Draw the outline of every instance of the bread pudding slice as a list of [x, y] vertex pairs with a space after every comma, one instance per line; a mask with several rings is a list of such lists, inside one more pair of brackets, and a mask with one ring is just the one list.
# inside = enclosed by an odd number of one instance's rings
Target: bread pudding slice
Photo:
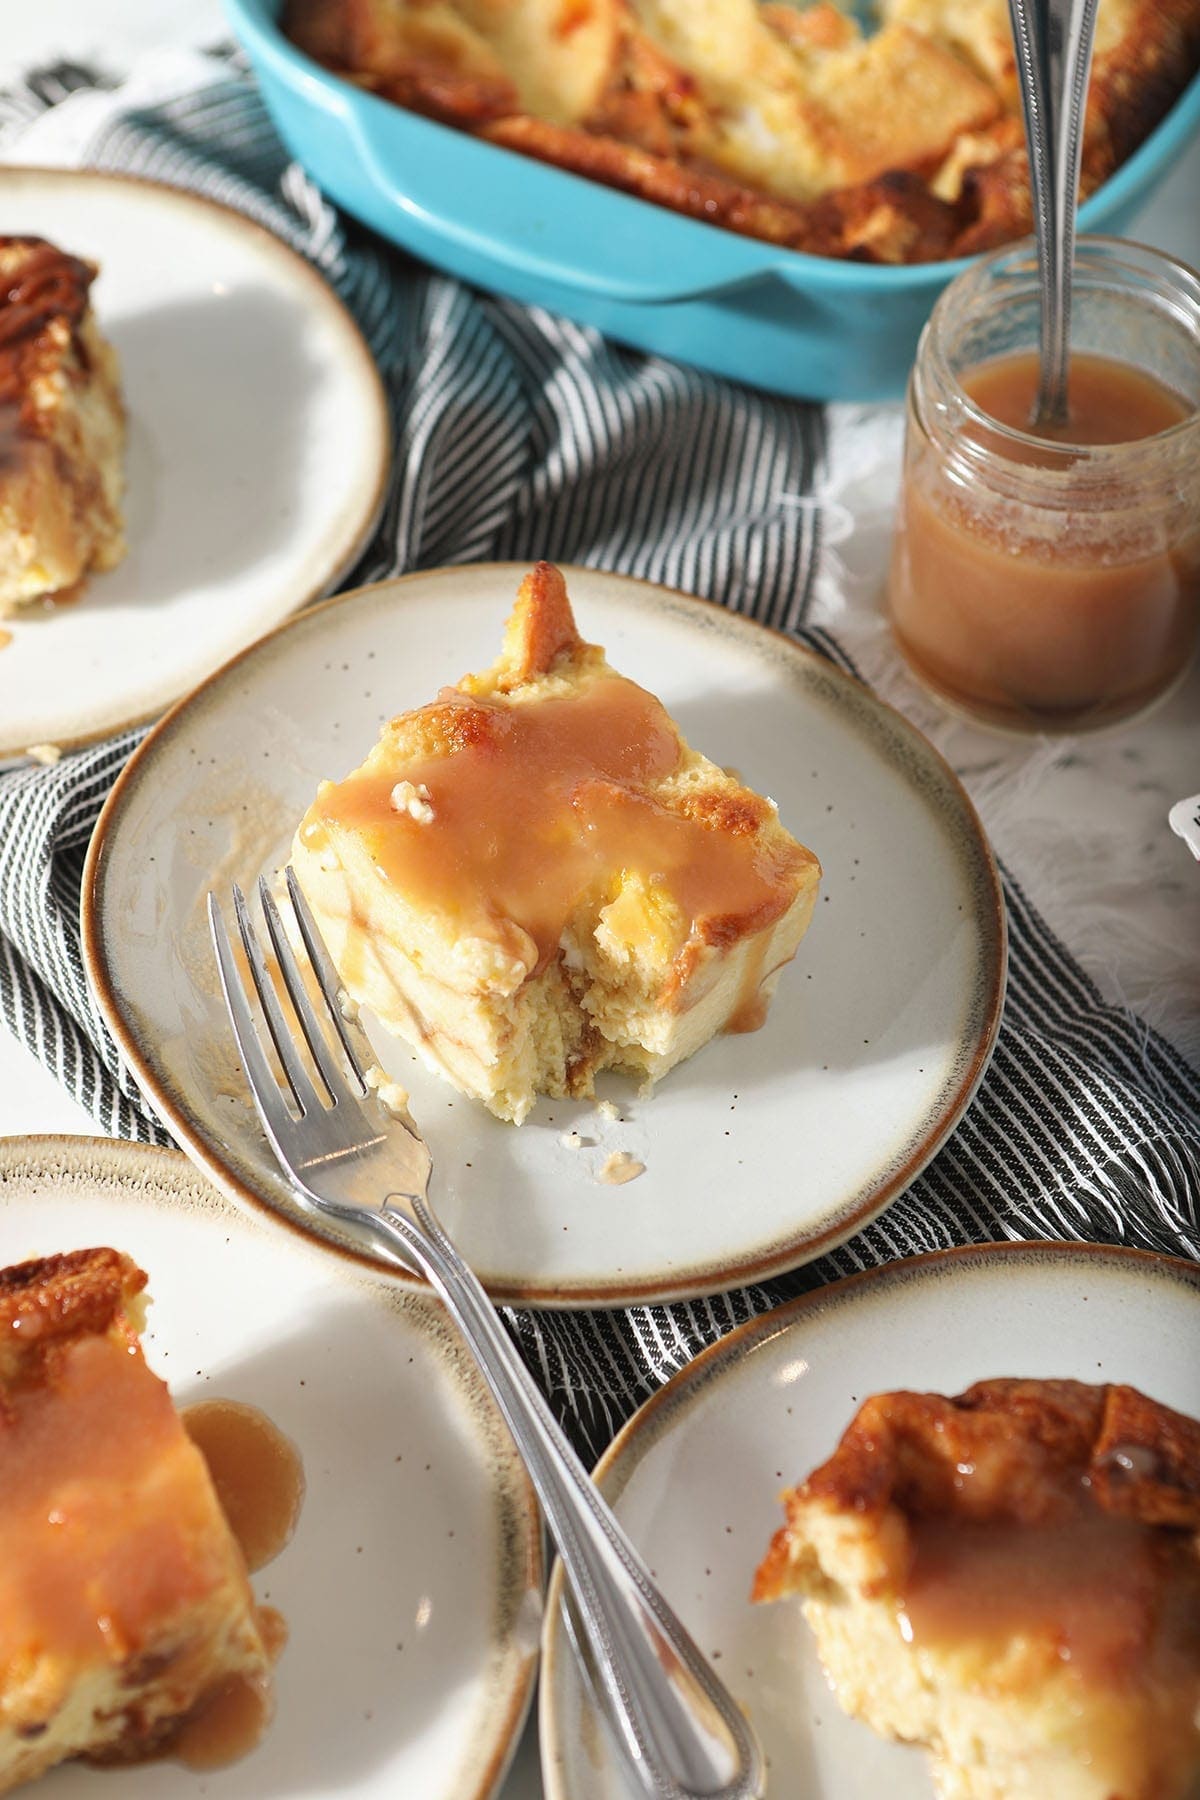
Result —
[[116, 353], [98, 331], [88, 296], [98, 268], [35, 237], [0, 237], [0, 617], [22, 603], [75, 590], [89, 571], [113, 568], [125, 554], [121, 506], [125, 426]]
[[615, 1067], [655, 1081], [722, 1030], [748, 1029], [760, 1021], [783, 966], [793, 955], [811, 917], [820, 871], [816, 858], [785, 832], [772, 805], [687, 746], [660, 701], [610, 668], [602, 650], [580, 639], [560, 571], [541, 563], [524, 579], [497, 663], [442, 693], [434, 703], [391, 720], [363, 765], [343, 781], [324, 783], [294, 838], [293, 865], [351, 999], [412, 1045], [428, 1064], [505, 1120], [523, 1121], [538, 1094], [586, 1096], [598, 1070]]
[[1200, 1783], [1200, 1425], [1128, 1388], [1049, 1380], [998, 1380], [981, 1382], [956, 1399], [902, 1392], [874, 1396], [862, 1406], [831, 1459], [783, 1498], [787, 1519], [756, 1574], [755, 1600], [800, 1594], [829, 1680], [845, 1710], [884, 1734], [929, 1747], [937, 1791], [948, 1800], [1184, 1800]]
[[164, 1384], [146, 1366], [139, 1343], [140, 1299], [147, 1278], [130, 1259], [109, 1248], [57, 1256], [0, 1271], [0, 1793], [31, 1779], [69, 1756], [119, 1761], [145, 1754], [235, 1676], [265, 1686], [269, 1667], [242, 1558], [221, 1510], [204, 1460], [183, 1429]]

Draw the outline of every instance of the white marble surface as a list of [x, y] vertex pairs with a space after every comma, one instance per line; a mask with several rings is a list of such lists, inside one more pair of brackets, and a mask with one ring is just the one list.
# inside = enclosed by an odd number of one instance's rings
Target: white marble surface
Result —
[[[1166, 826], [1170, 803], [1200, 789], [1200, 669], [1168, 704], [1140, 725], [1093, 738], [1015, 745], [948, 720], [927, 704], [895, 663], [879, 621], [878, 601], [896, 479], [897, 422], [893, 408], [871, 414], [871, 456], [833, 498], [831, 523], [837, 543], [818, 597], [822, 614], [853, 647], [867, 673], [932, 735], [970, 786], [997, 845], [1038, 905], [1108, 996], [1125, 1001], [1162, 1027], [1185, 1054], [1200, 1063], [1200, 868]], [[120, 74], [148, 49], [203, 48], [226, 36], [218, 0], [90, 0], [41, 0], [25, 6], [6, 0], [0, 40], [0, 82], [38, 61], [94, 59]], [[93, 1129], [89, 1119], [14, 1039], [0, 1029], [0, 1133], [81, 1133]], [[1179, 164], [1131, 233], [1200, 265], [1200, 143]], [[542, 1793], [533, 1727], [526, 1733], [501, 1800], [538, 1800]], [[848, 430], [860, 422], [846, 412], [834, 424]]]

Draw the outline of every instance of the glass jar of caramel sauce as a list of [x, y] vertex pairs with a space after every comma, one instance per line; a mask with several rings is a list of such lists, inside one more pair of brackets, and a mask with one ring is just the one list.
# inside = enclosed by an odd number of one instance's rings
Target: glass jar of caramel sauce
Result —
[[1194, 650], [1200, 618], [1200, 275], [1164, 255], [1119, 239], [1080, 238], [1076, 256], [1067, 424], [1051, 430], [1032, 424], [1038, 377], [1039, 290], [1033, 245], [1012, 246], [978, 261], [944, 291], [923, 334], [909, 386], [903, 479], [889, 582], [889, 614], [898, 645], [917, 678], [952, 708], [991, 725], [1018, 731], [1079, 731], [1138, 714], [1182, 678]]

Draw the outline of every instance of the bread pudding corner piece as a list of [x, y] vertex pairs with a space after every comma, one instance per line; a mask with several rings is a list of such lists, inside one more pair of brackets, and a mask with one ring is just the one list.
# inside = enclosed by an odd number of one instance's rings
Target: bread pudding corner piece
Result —
[[780, 825], [774, 807], [688, 747], [658, 699], [611, 670], [602, 651], [578, 635], [562, 574], [541, 563], [524, 579], [497, 663], [442, 693], [434, 703], [391, 720], [361, 768], [339, 783], [324, 783], [295, 836], [292, 861], [349, 994], [461, 1089], [507, 1121], [522, 1122], [538, 1094], [587, 1096], [597, 1071], [611, 1067], [654, 1081], [721, 1031], [753, 1026], [812, 917], [820, 865]]
[[121, 504], [125, 426], [116, 353], [100, 333], [89, 304], [89, 289], [98, 272], [96, 265], [67, 254], [37, 238], [0, 236], [0, 617], [23, 604], [76, 589], [89, 572], [112, 569], [125, 554]]
[[1200, 1425], [1127, 1387], [997, 1379], [978, 1384], [956, 1399], [904, 1392], [878, 1395], [864, 1403], [830, 1460], [782, 1498], [787, 1516], [756, 1575], [755, 1600], [800, 1594], [830, 1683], [844, 1709], [885, 1735], [929, 1747], [937, 1792], [947, 1800], [1186, 1800], [1200, 1783]]
[[266, 1681], [268, 1666], [243, 1561], [217, 1500], [204, 1459], [184, 1431], [164, 1384], [146, 1368], [138, 1339], [145, 1276], [128, 1257], [94, 1248], [0, 1270], [0, 1793], [31, 1779], [68, 1757], [121, 1761], [146, 1753], [231, 1676]]

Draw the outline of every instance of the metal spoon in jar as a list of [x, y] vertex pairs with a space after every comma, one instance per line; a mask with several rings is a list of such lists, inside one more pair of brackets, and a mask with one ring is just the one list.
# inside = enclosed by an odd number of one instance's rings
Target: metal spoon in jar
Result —
[[1041, 295], [1039, 387], [1033, 424], [1062, 426], [1067, 421], [1071, 290], [1083, 126], [1098, 0], [1008, 0], [1015, 38], [1029, 162]]

